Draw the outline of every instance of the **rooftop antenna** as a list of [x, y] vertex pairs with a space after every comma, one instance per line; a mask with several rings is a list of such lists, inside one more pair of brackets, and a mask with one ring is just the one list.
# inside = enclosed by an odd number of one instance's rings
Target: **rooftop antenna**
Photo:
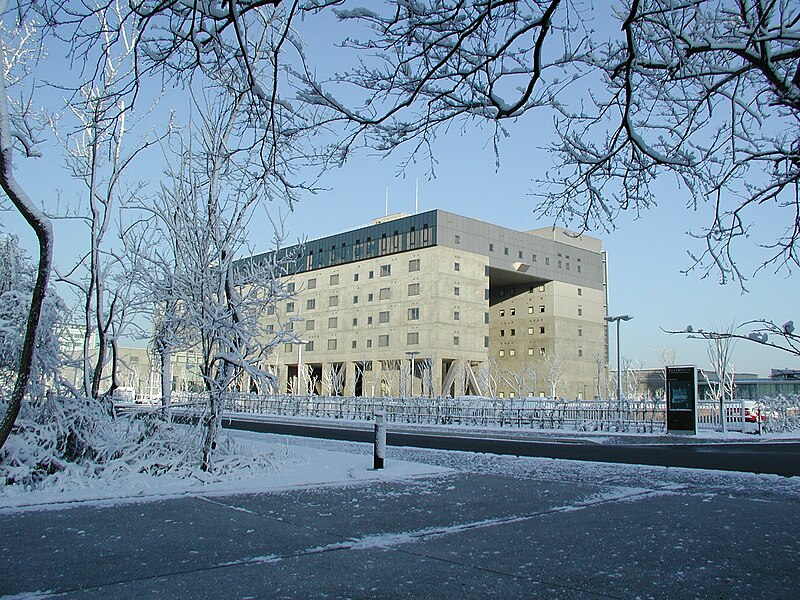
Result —
[[419, 179], [417, 176], [416, 180], [416, 184], [415, 205], [415, 214], [418, 214], [419, 208]]
[[388, 216], [388, 210], [389, 192], [389, 188], [387, 185], [385, 195], [385, 216]]

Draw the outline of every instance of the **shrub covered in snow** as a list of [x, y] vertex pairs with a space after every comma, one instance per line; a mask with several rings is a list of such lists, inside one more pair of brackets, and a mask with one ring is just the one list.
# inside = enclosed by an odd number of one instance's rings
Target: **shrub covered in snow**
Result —
[[203, 434], [202, 427], [170, 423], [162, 418], [160, 411], [115, 416], [109, 405], [82, 398], [55, 398], [51, 396], [38, 404], [25, 403], [10, 437], [0, 452], [0, 494], [15, 494], [37, 489], [64, 491], [78, 488], [99, 481], [109, 481], [146, 475], [214, 481], [224, 475], [245, 476], [249, 473], [274, 472], [286, 460], [286, 451], [254, 455], [237, 446], [230, 437], [222, 436], [216, 450], [217, 456], [213, 473], [200, 471], [200, 462]]

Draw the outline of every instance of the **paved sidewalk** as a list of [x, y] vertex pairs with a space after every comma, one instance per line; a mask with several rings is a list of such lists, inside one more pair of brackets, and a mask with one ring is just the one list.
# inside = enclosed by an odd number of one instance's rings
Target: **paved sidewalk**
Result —
[[759, 488], [721, 493], [667, 481], [640, 486], [603, 483], [602, 475], [583, 482], [536, 477], [461, 472], [439, 477], [259, 494], [187, 496], [154, 502], [31, 512], [0, 511], [0, 595], [75, 598], [477, 598], [797, 598], [800, 575], [800, 493], [775, 493]]

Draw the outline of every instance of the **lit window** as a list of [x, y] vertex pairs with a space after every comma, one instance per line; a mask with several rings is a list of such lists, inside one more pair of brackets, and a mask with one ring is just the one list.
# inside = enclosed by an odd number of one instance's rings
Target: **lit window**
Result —
[[528, 356], [533, 356], [534, 354], [534, 349], [532, 348], [528, 348], [527, 352]]
[[501, 349], [499, 351], [499, 355], [500, 357], [504, 357], [505, 355], [505, 350]]
[[510, 349], [509, 352], [509, 356], [515, 356], [516, 352], [515, 349]]

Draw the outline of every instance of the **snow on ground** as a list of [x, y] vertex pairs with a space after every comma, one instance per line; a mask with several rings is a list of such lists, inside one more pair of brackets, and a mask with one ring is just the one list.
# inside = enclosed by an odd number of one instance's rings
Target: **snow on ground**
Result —
[[387, 448], [386, 469], [375, 471], [372, 467], [372, 444], [248, 432], [230, 432], [242, 448], [254, 455], [271, 455], [271, 469], [257, 471], [247, 468], [220, 476], [210, 476], [198, 473], [196, 477], [131, 473], [110, 481], [94, 479], [76, 480], [58, 490], [48, 489], [24, 492], [8, 487], [0, 489], [0, 512], [58, 509], [89, 503], [103, 505], [151, 501], [184, 495], [208, 495], [217, 496], [242, 493], [262, 493], [318, 486], [363, 484], [384, 480], [399, 480], [450, 474], [455, 471], [550, 481], [571, 481], [629, 488], [693, 491], [700, 494], [769, 494], [782, 497], [797, 497], [800, 492], [800, 477], [787, 478], [778, 476], [678, 468], [613, 464], [399, 447]]
[[191, 478], [166, 474], [157, 476], [139, 473], [131, 473], [109, 481], [95, 478], [74, 479], [66, 484], [61, 480], [59, 490], [49, 489], [22, 492], [13, 486], [0, 487], [0, 511], [60, 509], [73, 505], [89, 503], [106, 505], [127, 502], [143, 502], [191, 494], [215, 495], [243, 493], [259, 493], [323, 485], [354, 484], [382, 480], [414, 478], [447, 473], [451, 469], [434, 465], [398, 460], [393, 461], [381, 470], [373, 470], [373, 456], [287, 443], [286, 438], [256, 434], [232, 433], [244, 450], [253, 454], [271, 454], [271, 468], [258, 471], [248, 467], [219, 477], [200, 473]]

